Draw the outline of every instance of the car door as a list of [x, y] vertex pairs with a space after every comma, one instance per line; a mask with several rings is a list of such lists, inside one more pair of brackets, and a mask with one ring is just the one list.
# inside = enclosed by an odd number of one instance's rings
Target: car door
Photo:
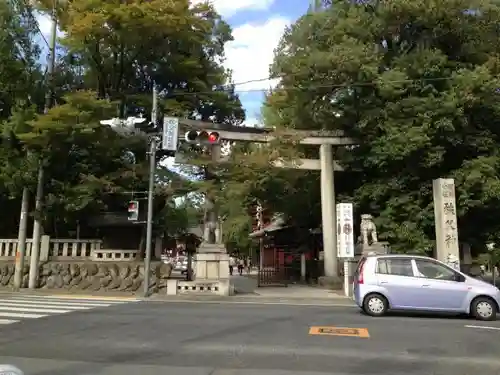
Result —
[[409, 309], [414, 308], [414, 304], [415, 300], [413, 296], [416, 289], [418, 289], [420, 280], [415, 277], [410, 257], [401, 258], [395, 257], [379, 257], [376, 265], [378, 285], [381, 287], [389, 301], [391, 308], [398, 309]]
[[455, 311], [459, 311], [462, 307], [469, 291], [468, 287], [459, 274], [450, 268], [436, 261], [429, 259], [423, 259], [415, 258], [415, 272], [420, 280], [420, 290], [418, 294], [420, 300], [424, 302], [423, 308], [430, 310]]

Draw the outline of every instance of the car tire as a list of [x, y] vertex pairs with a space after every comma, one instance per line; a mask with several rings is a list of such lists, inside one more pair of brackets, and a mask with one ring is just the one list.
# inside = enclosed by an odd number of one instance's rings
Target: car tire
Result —
[[389, 307], [388, 300], [382, 295], [377, 293], [373, 293], [368, 295], [364, 298], [363, 305], [363, 310], [366, 314], [370, 316], [377, 317], [382, 316], [386, 314]]
[[495, 302], [491, 299], [487, 297], [478, 297], [472, 301], [471, 306], [471, 314], [475, 319], [483, 321], [492, 321], [496, 320], [497, 308]]

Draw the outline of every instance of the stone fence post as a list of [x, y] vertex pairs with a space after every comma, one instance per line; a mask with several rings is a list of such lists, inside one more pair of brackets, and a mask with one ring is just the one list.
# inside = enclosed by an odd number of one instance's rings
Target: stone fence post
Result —
[[46, 235], [42, 235], [41, 237], [40, 250], [39, 260], [40, 262], [44, 262], [49, 260], [50, 244], [50, 236]]

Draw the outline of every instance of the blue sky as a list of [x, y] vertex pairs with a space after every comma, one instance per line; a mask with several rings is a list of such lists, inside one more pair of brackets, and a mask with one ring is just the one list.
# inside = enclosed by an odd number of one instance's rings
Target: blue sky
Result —
[[[285, 27], [293, 22], [299, 17], [305, 13], [311, 0], [211, 0], [217, 10], [232, 27], [235, 40], [226, 45], [226, 67], [233, 71], [233, 78], [236, 83], [265, 78], [269, 75], [269, 66], [273, 59], [273, 51], [279, 41]], [[260, 123], [260, 110], [265, 91], [271, 87], [273, 83], [269, 81], [262, 81], [237, 86], [242, 101], [247, 114], [247, 124], [252, 125]], [[41, 30], [47, 38], [50, 32], [50, 21], [40, 16], [39, 21]], [[191, 0], [195, 2], [203, 2], [206, 0]]]
[[[310, 2], [309, 0], [213, 0], [213, 3], [218, 11], [233, 28], [234, 41], [226, 45], [226, 53], [227, 57], [226, 66], [233, 71], [233, 78], [236, 83], [265, 78], [269, 75], [269, 65], [273, 59], [273, 51], [279, 41], [285, 27], [290, 24], [306, 12]], [[260, 110], [265, 92], [273, 84], [269, 80], [236, 86], [240, 93], [240, 97], [246, 110], [248, 124], [260, 123]]]

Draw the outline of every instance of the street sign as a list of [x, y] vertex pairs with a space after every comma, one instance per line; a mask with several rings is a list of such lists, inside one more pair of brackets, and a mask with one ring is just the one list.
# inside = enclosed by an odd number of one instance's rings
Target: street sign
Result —
[[341, 203], [336, 206], [337, 214], [337, 245], [338, 247], [337, 252], [339, 258], [354, 258], [354, 236], [353, 229], [354, 225], [353, 220], [353, 207], [352, 203]]
[[179, 122], [178, 118], [174, 117], [164, 117], [163, 126], [163, 130], [162, 149], [166, 151], [173, 151], [173, 152], [177, 151], [178, 139], [179, 126]]

